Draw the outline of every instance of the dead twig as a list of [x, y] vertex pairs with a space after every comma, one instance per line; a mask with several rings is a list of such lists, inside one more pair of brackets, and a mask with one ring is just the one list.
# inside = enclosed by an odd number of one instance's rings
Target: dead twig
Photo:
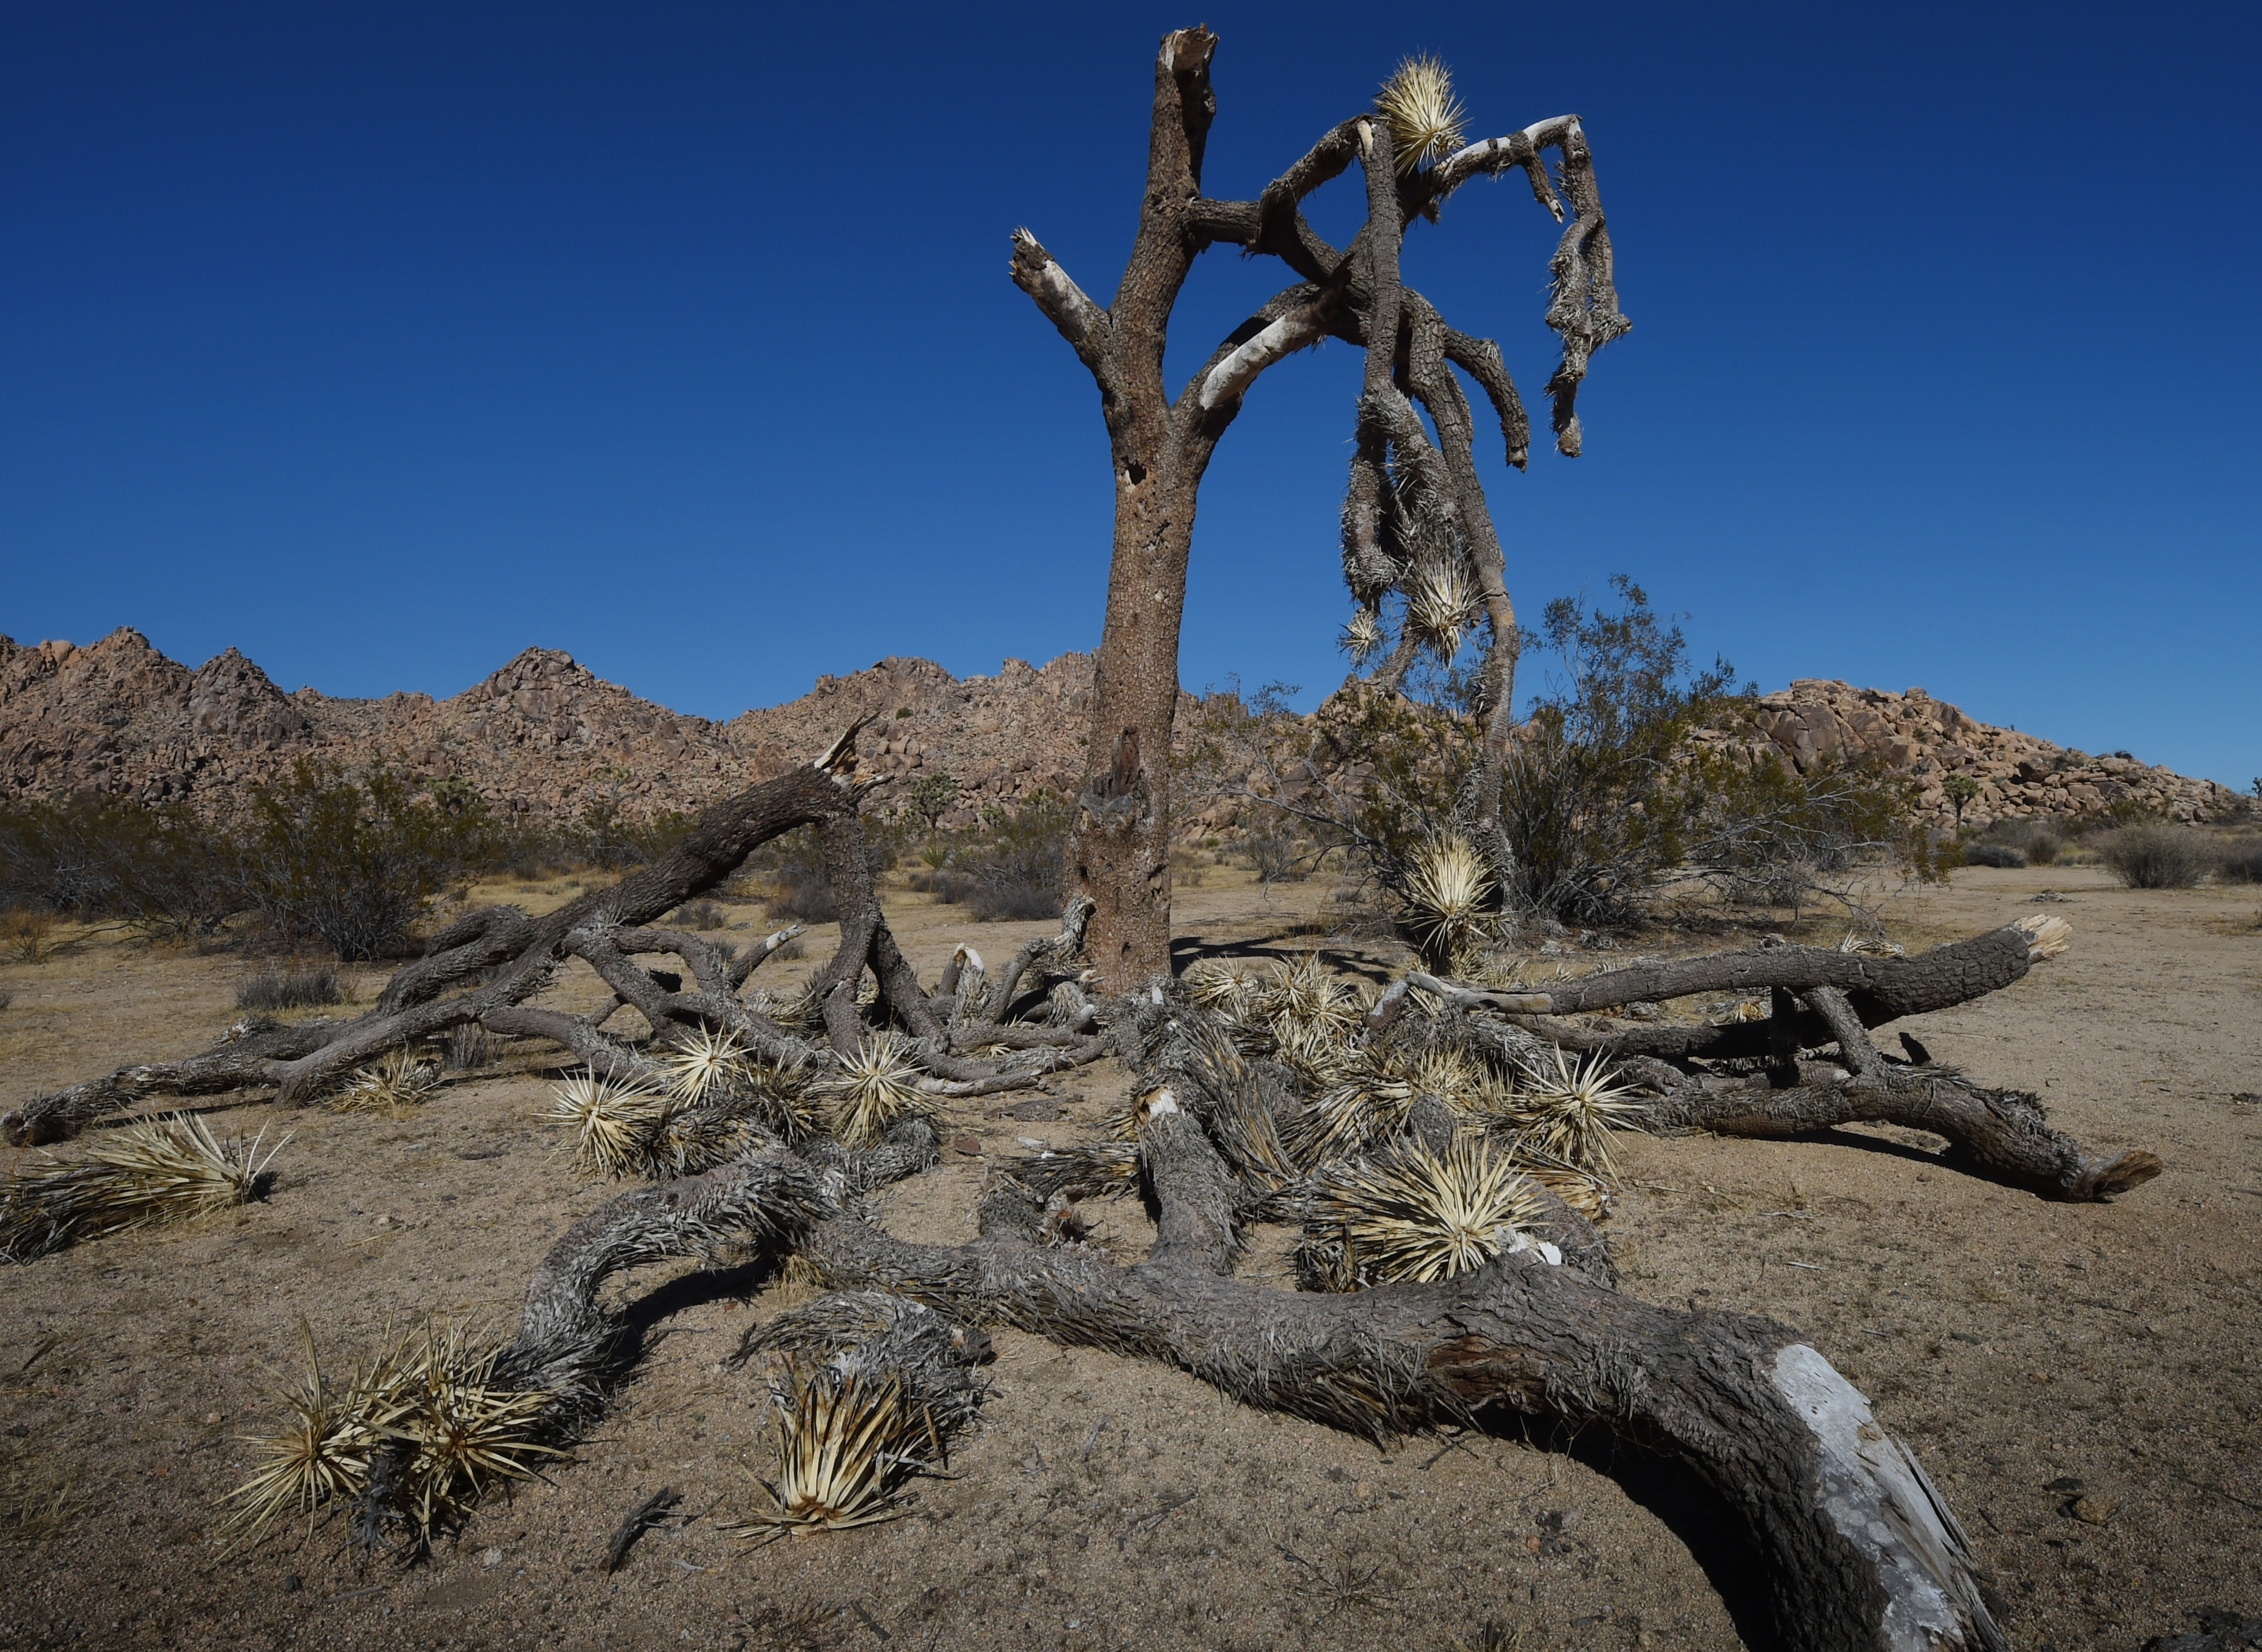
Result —
[[615, 1529], [608, 1547], [605, 1570], [609, 1573], [616, 1572], [623, 1563], [630, 1548], [645, 1531], [665, 1521], [669, 1512], [681, 1503], [681, 1496], [671, 1488], [664, 1487], [633, 1507]]

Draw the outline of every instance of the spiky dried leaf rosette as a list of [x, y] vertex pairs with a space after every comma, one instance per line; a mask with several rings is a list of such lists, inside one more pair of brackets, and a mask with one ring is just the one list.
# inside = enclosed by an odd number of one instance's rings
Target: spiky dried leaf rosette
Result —
[[1427, 54], [1406, 58], [1378, 95], [1376, 107], [1389, 126], [1399, 171], [1408, 174], [1425, 162], [1448, 156], [1461, 147], [1466, 119], [1464, 107], [1452, 90], [1450, 71], [1441, 61]]
[[1362, 607], [1356, 610], [1339, 633], [1338, 645], [1351, 658], [1355, 667], [1362, 667], [1387, 646], [1388, 638], [1379, 615], [1372, 609]]
[[220, 1530], [229, 1549], [256, 1537], [278, 1518], [303, 1514], [311, 1520], [324, 1504], [357, 1495], [366, 1484], [373, 1455], [385, 1438], [366, 1420], [367, 1397], [358, 1379], [338, 1384], [323, 1370], [310, 1328], [303, 1325], [307, 1364], [301, 1374], [276, 1391], [289, 1411], [283, 1429], [274, 1435], [239, 1437], [257, 1448], [253, 1475], [220, 1498], [223, 1506], [235, 1505]]
[[1354, 988], [1330, 973], [1317, 952], [1309, 952], [1293, 963], [1275, 962], [1270, 979], [1260, 985], [1255, 1010], [1283, 1044], [1314, 1039], [1332, 1043], [1346, 1039], [1358, 1026], [1365, 1009]]
[[1513, 1138], [1507, 1143], [1505, 1150], [1517, 1167], [1590, 1222], [1600, 1222], [1610, 1213], [1615, 1201], [1610, 1185], [1599, 1176], [1533, 1145], [1528, 1138]]
[[89, 1143], [83, 1163], [64, 1164], [47, 1154], [49, 1167], [19, 1172], [0, 1183], [0, 1259], [22, 1263], [82, 1241], [152, 1224], [184, 1221], [247, 1203], [256, 1197], [269, 1165], [290, 1138], [287, 1135], [263, 1155], [263, 1135], [221, 1138], [197, 1115], [179, 1114], [140, 1121], [104, 1134]]
[[1409, 568], [1400, 582], [1404, 599], [1403, 630], [1420, 645], [1430, 650], [1441, 662], [1451, 662], [1480, 616], [1480, 593], [1465, 559], [1456, 552], [1424, 556]]
[[553, 1396], [543, 1391], [513, 1389], [495, 1381], [495, 1367], [507, 1345], [500, 1338], [476, 1335], [460, 1322], [434, 1320], [410, 1338], [397, 1363], [414, 1405], [387, 1430], [393, 1438], [414, 1448], [400, 1491], [400, 1509], [419, 1543], [437, 1529], [458, 1525], [477, 1501], [501, 1481], [530, 1478], [538, 1459], [560, 1454], [537, 1438]]
[[653, 1164], [653, 1143], [674, 1108], [670, 1098], [659, 1091], [601, 1076], [586, 1068], [553, 1087], [551, 1106], [544, 1115], [544, 1122], [566, 1125], [573, 1130], [572, 1163], [578, 1174], [614, 1179], [645, 1174]]
[[1258, 990], [1256, 981], [1222, 959], [1203, 959], [1189, 966], [1180, 981], [1195, 1003], [1230, 1022], [1243, 1019], [1257, 999]]
[[1297, 1164], [1307, 1169], [1358, 1157], [1393, 1136], [1404, 1126], [1417, 1093], [1402, 1079], [1361, 1064], [1333, 1081], [1279, 1129], [1281, 1143]]
[[1335, 1276], [1360, 1287], [1400, 1280], [1436, 1281], [1469, 1272], [1503, 1253], [1531, 1245], [1529, 1231], [1542, 1210], [1531, 1182], [1508, 1155], [1491, 1149], [1480, 1138], [1462, 1137], [1440, 1154], [1415, 1143], [1368, 1160], [1338, 1165], [1326, 1172], [1307, 1230], [1307, 1244], [1340, 1243], [1342, 1257]]
[[1577, 1063], [1556, 1047], [1550, 1057], [1531, 1064], [1511, 1113], [1531, 1145], [1552, 1156], [1614, 1180], [1620, 1175], [1612, 1143], [1615, 1131], [1632, 1128], [1640, 1107], [1632, 1087], [1615, 1084], [1616, 1076], [1598, 1054]]
[[336, 1112], [392, 1111], [416, 1105], [425, 1100], [442, 1078], [442, 1065], [436, 1059], [417, 1055], [404, 1046], [388, 1052], [375, 1062], [357, 1071], [342, 1087], [331, 1097], [328, 1105]]
[[473, 1333], [460, 1323], [435, 1321], [381, 1340], [378, 1351], [346, 1381], [335, 1382], [323, 1371], [311, 1331], [307, 1331], [306, 1370], [277, 1392], [290, 1413], [277, 1435], [243, 1438], [257, 1448], [253, 1475], [220, 1499], [232, 1508], [220, 1530], [229, 1550], [256, 1539], [280, 1518], [302, 1514], [312, 1521], [326, 1505], [362, 1503], [371, 1538], [388, 1523], [404, 1527], [420, 1551], [434, 1532], [458, 1524], [474, 1503], [499, 1481], [529, 1477], [537, 1459], [558, 1452], [539, 1439], [552, 1396], [497, 1384], [493, 1374], [504, 1344]]
[[892, 1031], [882, 1031], [861, 1041], [855, 1053], [841, 1058], [838, 1070], [818, 1082], [813, 1093], [825, 1107], [833, 1135], [849, 1150], [871, 1146], [880, 1141], [890, 1125], [918, 1109], [920, 1070], [910, 1061], [906, 1042]]
[[901, 1379], [829, 1366], [793, 1369], [773, 1387], [773, 1402], [779, 1409], [776, 1480], [758, 1480], [773, 1505], [726, 1529], [742, 1537], [797, 1535], [880, 1523], [903, 1512], [895, 1495], [904, 1482], [940, 1459], [940, 1441], [926, 1410], [911, 1404]]
[[1434, 967], [1454, 972], [1473, 956], [1480, 941], [1493, 880], [1484, 857], [1464, 836], [1446, 833], [1418, 845], [1409, 857], [1406, 886], [1406, 920], [1423, 956]]
[[744, 1050], [734, 1035], [702, 1027], [683, 1035], [674, 1052], [661, 1060], [669, 1094], [680, 1103], [695, 1107], [735, 1093], [746, 1086], [752, 1077]]

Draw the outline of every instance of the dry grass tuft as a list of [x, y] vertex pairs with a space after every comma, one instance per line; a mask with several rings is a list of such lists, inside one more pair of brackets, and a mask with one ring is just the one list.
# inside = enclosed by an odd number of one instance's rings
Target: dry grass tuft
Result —
[[0, 1482], [0, 1539], [20, 1543], [45, 1541], [73, 1531], [91, 1511], [93, 1504], [49, 1461], [34, 1457], [11, 1468]]
[[52, 1167], [17, 1172], [0, 1185], [0, 1259], [22, 1263], [82, 1241], [151, 1224], [184, 1221], [249, 1202], [257, 1196], [267, 1169], [289, 1136], [262, 1155], [263, 1136], [219, 1138], [201, 1117], [182, 1114], [131, 1123], [90, 1143], [85, 1162], [65, 1165], [47, 1156]]

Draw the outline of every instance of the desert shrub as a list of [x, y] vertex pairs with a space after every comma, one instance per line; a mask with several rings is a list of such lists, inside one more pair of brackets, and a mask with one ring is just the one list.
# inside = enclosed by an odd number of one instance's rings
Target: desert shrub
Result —
[[0, 950], [14, 961], [34, 963], [40, 962], [54, 920], [52, 913], [34, 906], [21, 906], [0, 914]]
[[[2022, 855], [2024, 865], [2046, 866], [2054, 864], [2064, 848], [2064, 840], [2052, 822], [2046, 819], [2022, 817], [2000, 819], [1992, 823], [1979, 836], [1979, 843], [2006, 848]], [[1997, 864], [1993, 862], [1975, 860], [1967, 849], [1965, 860], [1971, 864]]]
[[2122, 827], [2104, 835], [2095, 844], [2102, 860], [2126, 887], [2149, 890], [2189, 888], [2197, 884], [2210, 869], [2215, 858], [2206, 835], [2190, 829], [2161, 825], [2140, 825]]
[[924, 824], [931, 835], [938, 828], [940, 819], [956, 804], [961, 784], [946, 770], [933, 770], [919, 774], [912, 779], [906, 793], [906, 805]]
[[607, 770], [598, 775], [599, 794], [587, 802], [574, 825], [555, 830], [547, 853], [565, 864], [620, 870], [647, 862], [674, 846], [694, 825], [692, 817], [674, 810], [639, 812], [627, 807], [617, 788], [632, 776], [626, 770]]
[[117, 920], [149, 936], [181, 940], [215, 934], [226, 920], [249, 905], [234, 844], [226, 833], [205, 824], [180, 805], [154, 809], [124, 798], [83, 796], [58, 801], [15, 804], [0, 810], [0, 902], [25, 904], [89, 920]]
[[1652, 610], [1641, 588], [1622, 576], [1612, 581], [1616, 609], [1560, 599], [1524, 641], [1526, 660], [1552, 667], [1507, 753], [1497, 800], [1498, 839], [1484, 830], [1485, 708], [1475, 677], [1444, 667], [1419, 667], [1392, 692], [1374, 683], [1349, 688], [1324, 706], [1316, 731], [1289, 710], [1280, 684], [1252, 696], [1213, 696], [1192, 742], [1188, 765], [1214, 794], [1241, 797], [1310, 828], [1322, 849], [1342, 847], [1404, 921], [1422, 910], [1421, 869], [1440, 845], [1465, 841], [1486, 860], [1492, 915], [1588, 926], [1639, 921], [1653, 898], [1675, 884], [1699, 881], [1732, 898], [1797, 906], [1820, 895], [1850, 900], [1858, 868], [1889, 861], [1928, 874], [1934, 852], [1913, 822], [1914, 787], [1877, 766], [1826, 763], [1804, 775], [1776, 761], [1744, 761], [1704, 732], [1749, 724], [1757, 701], [1725, 661], [1692, 671], [1682, 632]]
[[478, 1023], [465, 1023], [444, 1030], [438, 1038], [443, 1068], [451, 1071], [474, 1071], [492, 1064], [500, 1059], [505, 1046], [504, 1041]]
[[0, 990], [0, 1011], [4, 1011], [11, 1006], [13, 999], [12, 991]]
[[249, 1011], [273, 1011], [297, 1007], [337, 1005], [345, 999], [335, 966], [292, 963], [260, 970], [241, 979], [236, 988], [235, 1001], [237, 1008]]
[[2262, 884], [2262, 839], [2236, 840], [2222, 846], [2219, 853], [2216, 869], [2218, 877], [2223, 882], [2252, 884]]
[[702, 898], [686, 903], [672, 914], [672, 924], [678, 928], [693, 931], [712, 930], [724, 927], [728, 920], [724, 909], [714, 900]]
[[483, 806], [453, 812], [421, 799], [414, 785], [380, 762], [357, 776], [302, 761], [289, 779], [254, 789], [253, 820], [238, 848], [245, 889], [268, 923], [287, 942], [319, 938], [344, 959], [377, 957], [398, 948], [432, 898], [485, 857], [487, 822]]
[[1017, 807], [997, 803], [985, 807], [980, 825], [956, 834], [940, 856], [923, 852], [921, 867], [910, 874], [910, 885], [946, 904], [963, 904], [978, 921], [1057, 917], [1064, 902], [1066, 838], [1073, 816], [1069, 805], [1048, 790], [1041, 789]]
[[978, 920], [1057, 917], [1064, 902], [1066, 840], [1073, 813], [1064, 801], [1041, 788], [1017, 807], [993, 804], [954, 862], [954, 868], [974, 879], [964, 902]]
[[803, 872], [779, 878], [764, 898], [767, 918], [810, 923], [835, 922], [840, 918], [837, 900], [820, 872]]
[[966, 902], [978, 882], [973, 876], [946, 862], [911, 873], [908, 881], [912, 890], [931, 894], [941, 904], [955, 905]]
[[2028, 864], [2028, 855], [2021, 850], [2007, 844], [1984, 840], [1965, 845], [1962, 852], [1965, 864], [2001, 869], [2023, 868]]
[[978, 921], [1035, 920], [1058, 917], [1063, 904], [1058, 885], [1034, 882], [1025, 877], [1007, 876], [978, 882], [967, 898], [966, 905]]
[[1250, 832], [1242, 847], [1261, 884], [1280, 882], [1301, 882], [1309, 876], [1309, 867], [1299, 853], [1297, 840], [1291, 833], [1275, 829], [1259, 829]]

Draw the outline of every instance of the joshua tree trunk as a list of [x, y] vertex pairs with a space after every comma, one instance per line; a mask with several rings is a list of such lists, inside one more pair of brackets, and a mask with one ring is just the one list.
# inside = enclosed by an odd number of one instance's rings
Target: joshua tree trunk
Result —
[[[1412, 569], [1410, 521], [1437, 525], [1470, 592], [1468, 613], [1449, 618], [1484, 632], [1488, 753], [1504, 752], [1517, 639], [1501, 550], [1474, 468], [1470, 406], [1446, 363], [1474, 379], [1496, 410], [1511, 465], [1524, 463], [1529, 425], [1495, 344], [1459, 333], [1400, 277], [1398, 250], [1409, 221], [1436, 218], [1444, 200], [1468, 178], [1520, 167], [1560, 221], [1566, 214], [1540, 156], [1550, 147], [1563, 155], [1563, 191], [1576, 210], [1552, 263], [1556, 291], [1546, 319], [1564, 336], [1565, 357], [1552, 383], [1560, 451], [1575, 455], [1580, 437], [1571, 403], [1588, 356], [1627, 327], [1617, 310], [1608, 243], [1584, 136], [1574, 115], [1458, 148], [1458, 121], [1438, 70], [1437, 105], [1446, 115], [1425, 126], [1394, 112], [1345, 119], [1253, 201], [1214, 200], [1202, 195], [1201, 161], [1215, 103], [1209, 76], [1217, 36], [1199, 26], [1166, 35], [1156, 57], [1149, 163], [1135, 246], [1111, 307], [1097, 305], [1027, 228], [1015, 232], [1011, 273], [1076, 350], [1099, 387], [1116, 495], [1109, 597], [1100, 647], [1085, 779], [1071, 833], [1070, 863], [1080, 890], [1095, 902], [1090, 952], [1106, 989], [1120, 992], [1170, 970], [1171, 762], [1185, 579], [1199, 486], [1216, 444], [1255, 379], [1271, 364], [1329, 335], [1358, 345], [1366, 362], [1344, 530], [1345, 574], [1355, 598], [1372, 613]], [[1299, 277], [1227, 336], [1173, 400], [1161, 377], [1169, 316], [1194, 257], [1215, 242], [1279, 257]], [[1367, 222], [1344, 250], [1330, 246], [1302, 218], [1300, 200], [1358, 162], [1366, 173]], [[1431, 444], [1415, 404], [1429, 408], [1444, 445]]]

